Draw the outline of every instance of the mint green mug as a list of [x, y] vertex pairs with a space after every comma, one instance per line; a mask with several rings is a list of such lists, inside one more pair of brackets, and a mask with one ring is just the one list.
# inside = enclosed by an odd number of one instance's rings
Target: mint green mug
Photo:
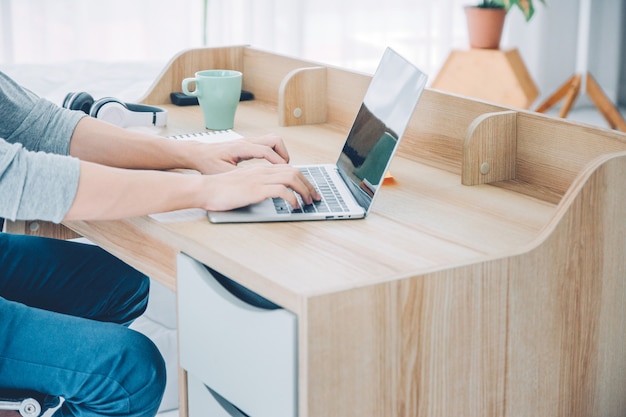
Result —
[[[213, 130], [225, 130], [233, 128], [236, 109], [240, 99], [242, 84], [242, 72], [231, 70], [216, 69], [214, 70], [205, 70], [196, 72], [195, 77], [182, 79], [182, 89], [185, 94], [197, 97], [202, 111], [206, 128]], [[195, 90], [189, 90], [189, 84], [195, 84]]]

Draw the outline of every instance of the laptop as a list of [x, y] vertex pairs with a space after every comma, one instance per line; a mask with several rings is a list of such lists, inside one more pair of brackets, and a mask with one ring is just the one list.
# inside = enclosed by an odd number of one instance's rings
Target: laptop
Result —
[[309, 205], [301, 204], [301, 209], [295, 209], [281, 198], [267, 199], [259, 203], [228, 211], [209, 211], [207, 215], [211, 223], [259, 222], [350, 219], [363, 218], [368, 214], [383, 182], [387, 170], [426, 84], [427, 76], [415, 66], [390, 48], [387, 48], [372, 79], [338, 158], [335, 164], [308, 165], [298, 166], [305, 176], [316, 186], [323, 198], [320, 202]]

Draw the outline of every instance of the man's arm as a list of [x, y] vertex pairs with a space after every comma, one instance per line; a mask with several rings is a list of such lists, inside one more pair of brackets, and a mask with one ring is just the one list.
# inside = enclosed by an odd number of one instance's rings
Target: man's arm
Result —
[[[66, 219], [111, 219], [195, 207], [211, 210], [224, 210], [242, 206], [270, 197], [282, 197], [297, 206], [293, 191], [301, 194], [305, 203], [319, 197], [313, 188], [296, 169], [286, 165], [289, 157], [282, 141], [274, 136], [211, 145], [191, 142], [182, 142], [123, 129], [57, 106], [27, 91], [0, 72], [0, 137], [7, 140], [0, 140], [0, 190], [3, 196], [0, 215], [10, 219], [43, 219], [57, 222]], [[262, 158], [271, 163], [249, 168], [234, 169], [242, 160]], [[212, 176], [183, 174], [162, 171], [176, 168], [190, 168]]]
[[[190, 141], [177, 141], [123, 129], [92, 118], [83, 118], [76, 126], [70, 142], [70, 154], [81, 160], [78, 188], [72, 205], [66, 215], [64, 220], [77, 220], [116, 219], [168, 211], [185, 208], [200, 208], [208, 210], [227, 210], [258, 202], [269, 197], [281, 197], [297, 208], [298, 202], [293, 192], [299, 193], [306, 204], [320, 198], [314, 187], [304, 178], [298, 169], [285, 165], [290, 158], [281, 139], [272, 135], [249, 140], [231, 141], [225, 143], [207, 144]], [[262, 164], [234, 169], [240, 161], [257, 158], [265, 159], [272, 164]], [[164, 171], [178, 168], [194, 169], [205, 175], [184, 174]]]
[[264, 159], [273, 164], [283, 164], [289, 162], [289, 156], [281, 139], [274, 135], [269, 135], [252, 139], [212, 144], [189, 141], [179, 141], [120, 128], [93, 118], [85, 118], [80, 120], [75, 129], [70, 142], [70, 154], [82, 160], [119, 168], [165, 170], [181, 168], [193, 169], [205, 174], [219, 173], [232, 169], [241, 161], [251, 159]]
[[269, 197], [280, 197], [290, 202], [295, 207], [299, 207], [294, 191], [301, 195], [304, 202], [309, 204], [317, 193], [297, 169], [287, 165], [255, 165], [213, 175], [198, 175], [148, 170], [134, 170], [110, 167], [81, 160], [79, 182], [76, 196], [64, 220], [96, 220], [117, 219], [187, 208], [200, 208], [208, 210], [227, 210], [258, 202]]

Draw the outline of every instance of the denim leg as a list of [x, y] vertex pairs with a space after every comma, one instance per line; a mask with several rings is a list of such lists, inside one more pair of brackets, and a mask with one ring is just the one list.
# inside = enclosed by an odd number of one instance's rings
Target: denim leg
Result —
[[150, 279], [97, 246], [73, 242], [38, 237], [0, 233], [0, 296], [15, 301], [31, 306], [95, 320], [128, 324], [144, 312], [147, 305]]
[[157, 411], [165, 387], [165, 369], [163, 360], [154, 344], [146, 337], [119, 324], [128, 324], [145, 310], [149, 281], [146, 277], [97, 247], [49, 239], [0, 234], [0, 388], [9, 388], [31, 390], [66, 398], [62, 408], [57, 411], [57, 416], [153, 416]]
[[160, 403], [165, 384], [165, 365], [155, 345], [146, 336], [118, 324], [99, 322], [34, 308], [0, 298], [0, 314], [3, 318], [0, 328], [4, 341], [0, 350], [0, 384], [7, 388], [27, 389], [65, 398], [65, 402], [56, 415], [61, 416], [154, 416]]

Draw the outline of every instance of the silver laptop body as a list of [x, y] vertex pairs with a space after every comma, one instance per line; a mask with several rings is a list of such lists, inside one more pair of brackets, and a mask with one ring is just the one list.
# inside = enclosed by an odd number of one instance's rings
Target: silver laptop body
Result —
[[[336, 163], [316, 165], [298, 166], [309, 179], [313, 182], [324, 197], [320, 202], [294, 210], [284, 199], [267, 199], [262, 202], [234, 210], [208, 213], [209, 220], [214, 223], [290, 221], [352, 219], [365, 217], [370, 210], [401, 138], [404, 133], [426, 84], [427, 76], [415, 66], [391, 49], [387, 48], [373, 77]], [[339, 197], [325, 196], [336, 191]]]

